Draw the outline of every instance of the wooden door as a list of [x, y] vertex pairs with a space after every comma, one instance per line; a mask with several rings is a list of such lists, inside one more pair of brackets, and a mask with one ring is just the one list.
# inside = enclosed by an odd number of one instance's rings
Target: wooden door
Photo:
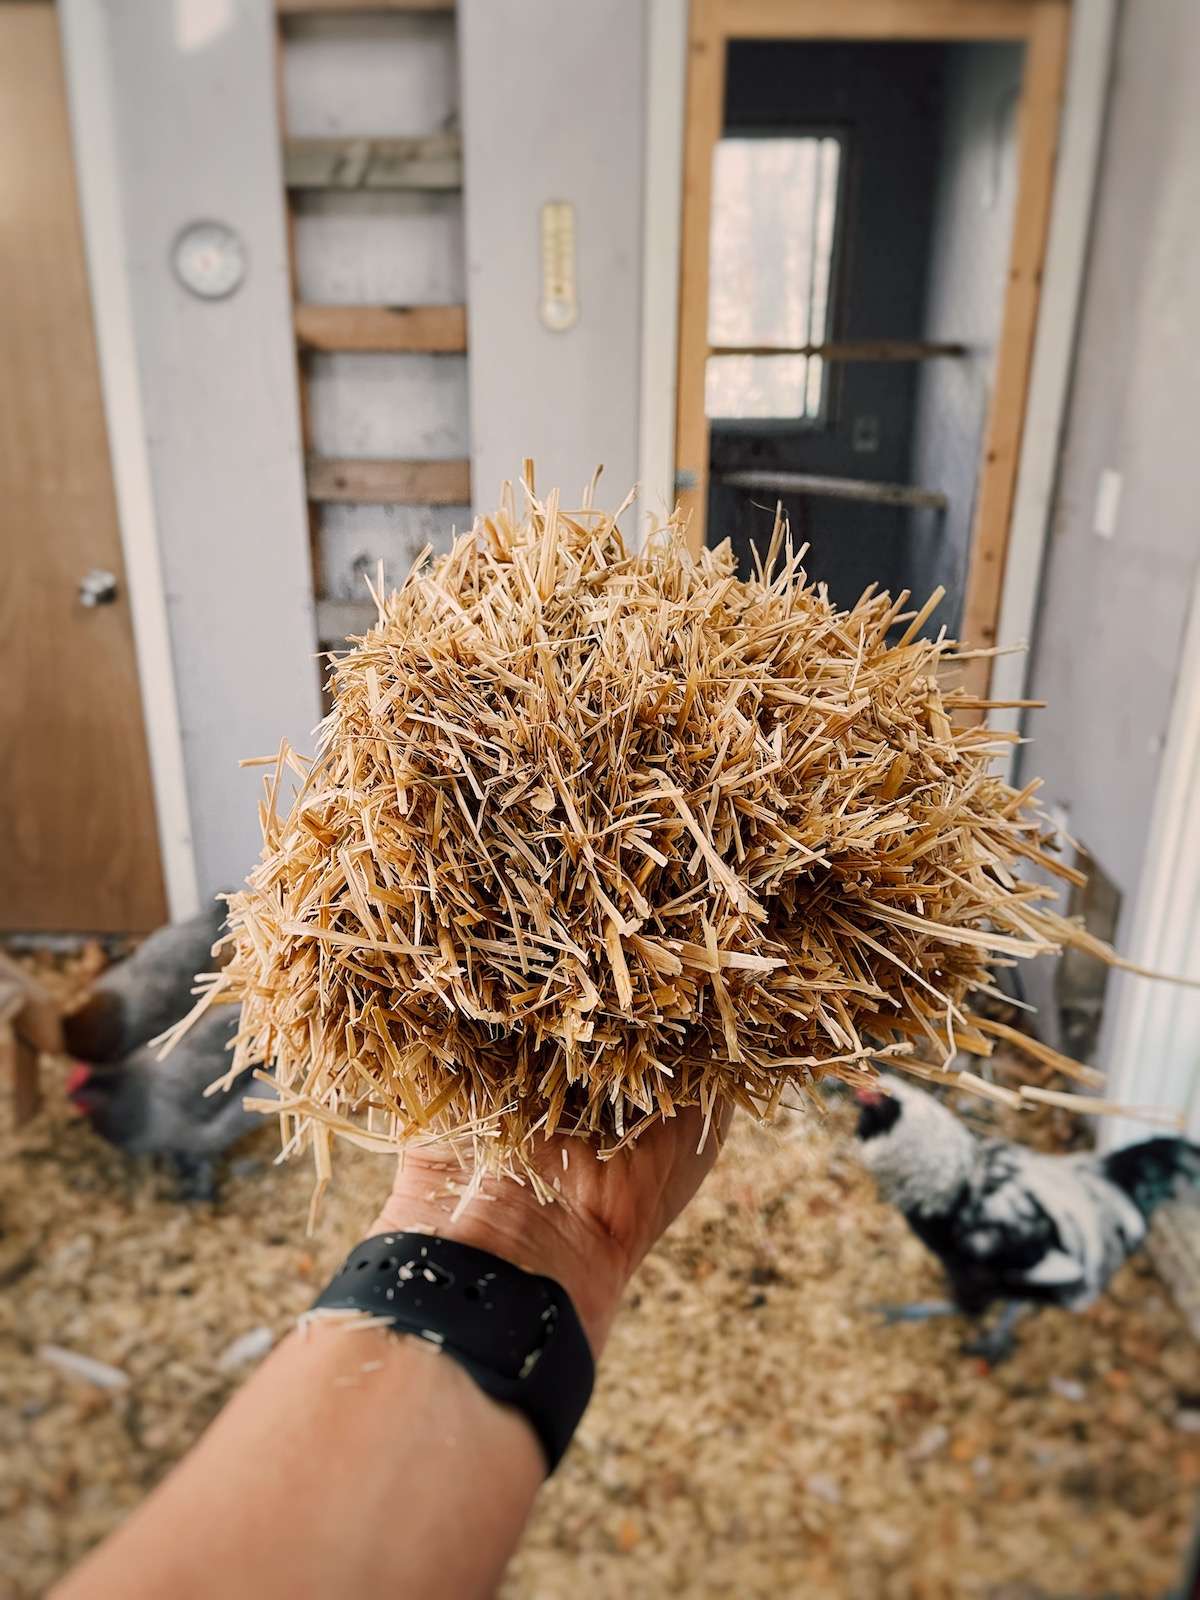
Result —
[[[690, 0], [676, 435], [676, 486], [695, 549], [704, 545], [709, 471], [709, 428], [704, 404], [708, 356], [709, 266], [713, 155], [722, 133], [727, 49], [731, 39], [836, 39], [852, 41], [1012, 41], [1025, 46], [1025, 62], [1017, 133], [1017, 190], [1006, 292], [978, 478], [961, 633], [976, 648], [988, 649], [995, 643], [1048, 226], [1068, 35], [1070, 0], [837, 0]], [[986, 693], [991, 659], [983, 655], [968, 663], [963, 677], [974, 692]], [[847, 359], [830, 345], [810, 348], [827, 359]]]
[[[0, 1], [0, 649], [0, 930], [146, 930], [164, 919], [164, 893], [145, 735], [102, 402], [69, 133], [56, 11], [52, 4]], [[80, 581], [94, 569], [115, 577], [116, 599], [89, 607], [80, 602]]]

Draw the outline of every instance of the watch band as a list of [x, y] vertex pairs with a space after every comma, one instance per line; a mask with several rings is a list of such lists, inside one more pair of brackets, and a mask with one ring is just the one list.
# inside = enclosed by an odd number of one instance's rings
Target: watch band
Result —
[[556, 1281], [528, 1272], [485, 1251], [434, 1235], [398, 1233], [374, 1236], [357, 1245], [312, 1309], [359, 1311], [386, 1321], [394, 1331], [422, 1337], [453, 1358], [492, 1399], [520, 1410], [535, 1430], [552, 1473], [567, 1447], [591, 1396], [595, 1367], [587, 1339], [568, 1294]]

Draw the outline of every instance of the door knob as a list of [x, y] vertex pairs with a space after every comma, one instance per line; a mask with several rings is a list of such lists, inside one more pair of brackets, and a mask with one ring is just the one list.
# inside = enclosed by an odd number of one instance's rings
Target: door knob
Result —
[[116, 575], [106, 569], [91, 569], [80, 580], [78, 592], [80, 603], [89, 608], [113, 603], [117, 599], [118, 589]]

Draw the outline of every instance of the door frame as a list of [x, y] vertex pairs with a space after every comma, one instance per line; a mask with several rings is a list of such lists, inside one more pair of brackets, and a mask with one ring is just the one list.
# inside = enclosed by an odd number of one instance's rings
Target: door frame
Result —
[[[711, 198], [711, 151], [722, 125], [726, 45], [733, 38], [989, 40], [1023, 43], [1027, 50], [1018, 136], [1018, 180], [1010, 265], [980, 477], [965, 598], [963, 633], [977, 648], [1027, 638], [1032, 626], [1049, 499], [1044, 459], [1037, 480], [1042, 493], [1025, 498], [1019, 572], [1006, 574], [1023, 448], [1036, 418], [1039, 439], [1057, 443], [1071, 361], [1112, 36], [1112, 0], [1074, 7], [1067, 0], [843, 0], [834, 8], [824, 0], [692, 0], [685, 14], [685, 0], [651, 0], [648, 34], [647, 108], [648, 112], [645, 341], [653, 348], [643, 361], [642, 463], [643, 506], [678, 502], [690, 517], [693, 549], [701, 545], [707, 485], [708, 429], [702, 403], [707, 349], [708, 245]], [[680, 227], [671, 304], [662, 259], [672, 240], [650, 210], [651, 195], [659, 197], [677, 168]], [[674, 426], [663, 422], [661, 400], [668, 354], [677, 373]], [[1055, 328], [1038, 331], [1039, 285], [1053, 275]], [[1052, 195], [1081, 225], [1056, 230], [1056, 256], [1048, 255]], [[976, 689], [986, 687], [990, 660], [969, 663]], [[670, 494], [681, 468], [696, 473], [695, 487]], [[1059, 118], [1070, 47], [1072, 97]], [[672, 145], [663, 128], [667, 117], [676, 118], [677, 143]], [[686, 97], [674, 89], [686, 61]]]
[[170, 635], [126, 258], [112, 85], [104, 68], [108, 50], [103, 13], [96, 0], [59, 0], [59, 28], [86, 265], [91, 293], [98, 361], [159, 838], [159, 847], [168, 915], [175, 921], [194, 914], [200, 902]]
[[[242, 759], [276, 749], [281, 735], [303, 750], [321, 716], [320, 676], [295, 367], [295, 332], [288, 284], [283, 172], [275, 93], [275, 18], [267, 3], [228, 5], [202, 49], [180, 40], [172, 5], [122, 6], [103, 0], [58, 0], [101, 366], [157, 798], [164, 821], [161, 844], [172, 915], [184, 914], [197, 897], [239, 883], [260, 850], [256, 772], [238, 769]], [[211, 219], [225, 222], [240, 235], [248, 268], [236, 294], [200, 301], [190, 296], [171, 267], [173, 244], [187, 224]]]

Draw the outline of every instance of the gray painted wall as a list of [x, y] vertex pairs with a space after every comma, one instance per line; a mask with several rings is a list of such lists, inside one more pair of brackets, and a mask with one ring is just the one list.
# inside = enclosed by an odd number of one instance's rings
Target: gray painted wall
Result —
[[[517, 476], [524, 455], [536, 461], [539, 488], [562, 487], [566, 501], [575, 500], [599, 463], [603, 463], [602, 503], [619, 503], [637, 478], [645, 48], [643, 0], [608, 0], [602, 5], [564, 5], [561, 0], [461, 0], [458, 8], [466, 178], [465, 199], [473, 500], [478, 511], [493, 506], [501, 481]], [[540, 318], [540, 211], [544, 201], [567, 200], [575, 205], [580, 317], [564, 334], [547, 331]]]
[[[1154, 799], [1192, 582], [1200, 555], [1200, 453], [1196, 438], [1196, 352], [1200, 347], [1200, 12], [1192, 0], [1127, 0], [1123, 10], [1074, 383], [1033, 657], [1031, 692], [1050, 703], [1026, 722], [1035, 742], [1022, 756], [1021, 775], [1044, 774], [1046, 799], [1069, 808], [1071, 827], [1126, 896], [1123, 921], [1128, 922]], [[1113, 539], [1092, 532], [1097, 484], [1106, 467], [1123, 473], [1123, 491]]]
[[[242, 878], [257, 857], [259, 772], [238, 770], [238, 758], [266, 754], [285, 736], [306, 751], [319, 705], [277, 121], [272, 94], [275, 42], [272, 9], [260, 0], [178, 0], [172, 5], [112, 0], [106, 5], [107, 71], [113, 85], [127, 266], [200, 889], [204, 895]], [[235, 227], [245, 244], [249, 270], [240, 289], [225, 300], [201, 301], [177, 283], [170, 266], [171, 246], [182, 227], [197, 219], [217, 219]]]
[[912, 482], [947, 493], [950, 503], [945, 516], [916, 511], [908, 524], [907, 579], [921, 601], [940, 582], [949, 594], [932, 623], [956, 629], [961, 608], [984, 428], [988, 409], [1010, 248], [1016, 172], [1015, 124], [1023, 55], [1020, 45], [966, 44], [947, 48], [943, 124], [929, 259], [929, 276], [922, 336], [933, 341], [961, 341], [970, 347], [968, 358], [927, 362], [918, 371], [911, 469]]

